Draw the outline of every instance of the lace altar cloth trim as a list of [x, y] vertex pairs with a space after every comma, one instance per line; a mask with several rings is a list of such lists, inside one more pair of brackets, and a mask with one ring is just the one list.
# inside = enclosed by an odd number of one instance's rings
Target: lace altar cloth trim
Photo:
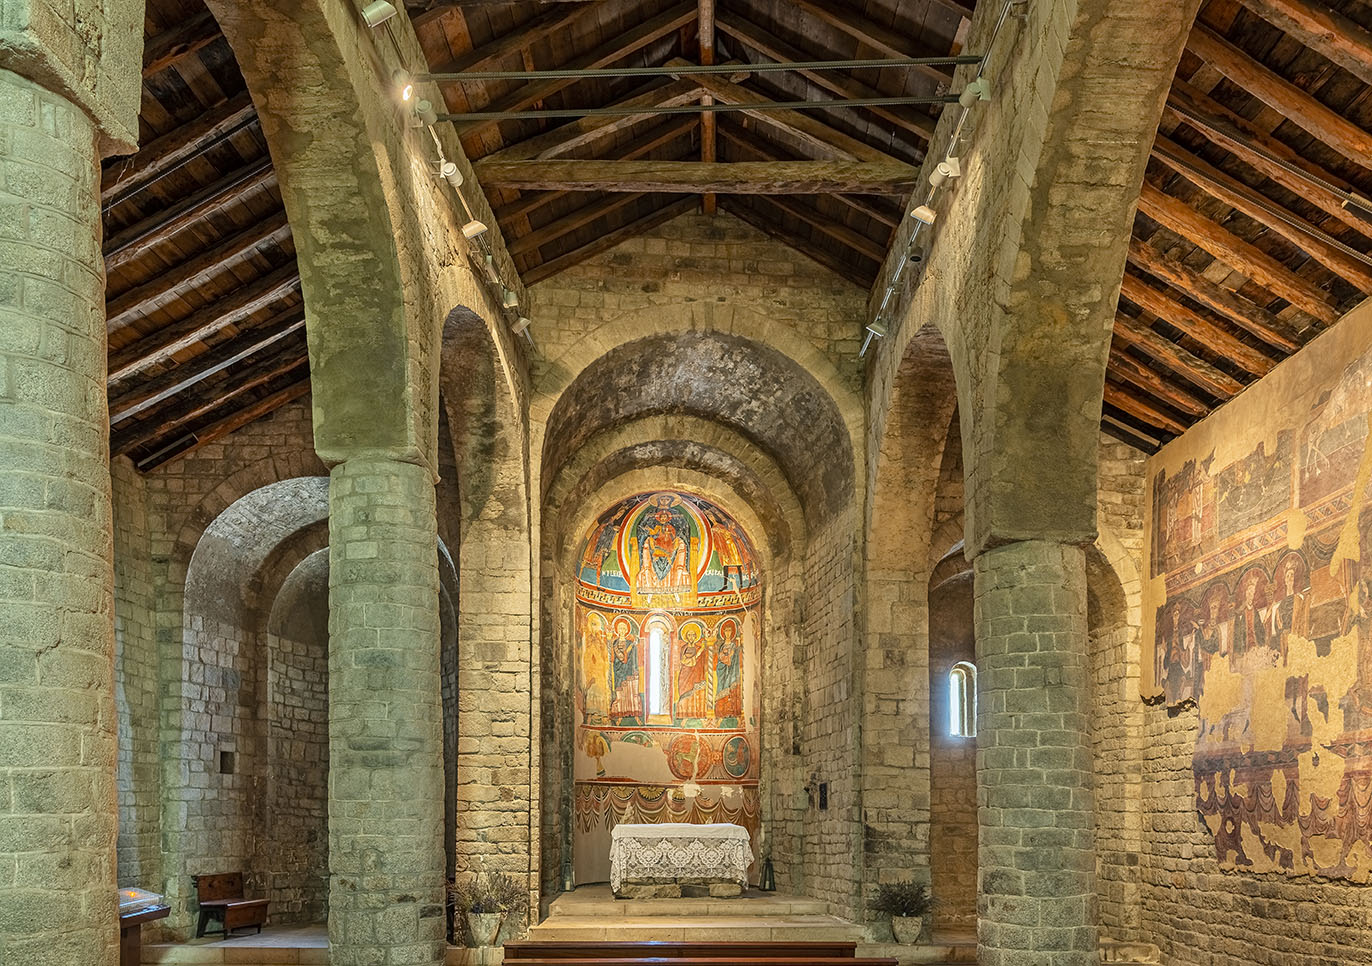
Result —
[[733, 881], [747, 888], [746, 870], [752, 858], [747, 829], [732, 824], [692, 825], [680, 823], [665, 823], [661, 825], [618, 825], [612, 831], [611, 860], [611, 888], [617, 894], [626, 880], [671, 878]]

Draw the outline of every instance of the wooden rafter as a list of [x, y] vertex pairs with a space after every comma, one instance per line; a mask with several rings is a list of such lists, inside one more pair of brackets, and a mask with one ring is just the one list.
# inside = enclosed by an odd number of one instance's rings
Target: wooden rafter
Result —
[[202, 218], [209, 212], [231, 200], [258, 189], [276, 184], [276, 175], [269, 156], [265, 155], [248, 163], [169, 208], [154, 213], [114, 235], [106, 241], [103, 252], [107, 271], [116, 271]]
[[1202, 24], [1197, 22], [1187, 42], [1188, 49], [1209, 63], [1232, 81], [1335, 150], [1357, 163], [1367, 166], [1372, 158], [1372, 135], [1352, 123], [1305, 91], [1281, 77]]
[[1117, 379], [1129, 382], [1170, 406], [1193, 416], [1200, 417], [1209, 413], [1212, 409], [1206, 402], [1184, 389], [1174, 385], [1152, 370], [1128, 355], [1119, 346], [1111, 346], [1107, 371]]
[[[594, 10], [602, 0], [577, 0], [573, 3], [560, 1], [513, 30], [493, 39], [489, 44], [460, 55], [436, 68], [434, 72], [455, 73], [478, 69], [554, 34], [571, 28], [581, 16]], [[470, 4], [451, 2], [434, 2], [417, 11], [412, 8], [411, 19], [416, 30], [450, 10], [459, 9]]]
[[[698, 47], [700, 64], [709, 66], [715, 64], [715, 33], [716, 19], [715, 0], [698, 0]], [[712, 111], [701, 114], [701, 147], [700, 160], [704, 163], [716, 163], [716, 116]], [[702, 207], [705, 214], [714, 216], [716, 209], [716, 194], [707, 193], [702, 196]], [[703, 94], [701, 103], [708, 106], [714, 102], [711, 94]]]
[[1171, 370], [1218, 399], [1227, 400], [1243, 390], [1243, 383], [1190, 352], [1153, 331], [1144, 321], [1130, 317], [1117, 311], [1114, 329], [1114, 336], [1125, 344], [1136, 347]]
[[168, 68], [212, 43], [222, 35], [215, 18], [207, 9], [186, 21], [147, 40], [144, 47], [142, 74], [145, 79]]
[[918, 169], [899, 161], [800, 161], [713, 163], [670, 161], [608, 161], [552, 160], [504, 162], [482, 166], [481, 179], [487, 187], [550, 191], [587, 191], [750, 194], [809, 194], [839, 192], [903, 196], [915, 187]]
[[227, 436], [246, 425], [273, 412], [283, 406], [306, 395], [310, 390], [310, 379], [306, 377], [276, 391], [245, 408], [233, 411], [194, 430], [190, 444], [164, 456], [142, 461], [137, 464], [140, 470], [146, 470], [174, 458], [182, 457], [207, 444]]
[[1180, 435], [1187, 428], [1185, 424], [1158, 407], [1136, 397], [1118, 385], [1107, 379], [1104, 386], [1104, 402], [1151, 426], [1162, 429], [1174, 435]]
[[1122, 296], [1217, 354], [1233, 362], [1246, 371], [1258, 375], [1264, 375], [1276, 366], [1276, 361], [1224, 331], [1212, 322], [1173, 299], [1167, 293], [1155, 288], [1133, 275], [1127, 273], [1123, 276], [1121, 292]]
[[212, 347], [196, 356], [156, 375], [111, 382], [108, 403], [112, 422], [117, 423], [143, 409], [145, 405], [164, 397], [187, 389], [224, 368], [261, 351], [271, 344], [301, 329], [305, 324], [303, 306], [296, 306], [279, 313], [272, 318]]
[[162, 174], [194, 157], [225, 136], [255, 122], [256, 112], [249, 94], [245, 91], [209, 109], [193, 121], [175, 128], [141, 147], [137, 153], [107, 166], [102, 175], [101, 201], [107, 207], [115, 204]]
[[[696, 15], [695, 0], [678, 4], [617, 36], [611, 41], [558, 67], [573, 70], [601, 68], [624, 58], [693, 21]], [[558, 78], [529, 82], [487, 106], [491, 112], [505, 112], [522, 110], [559, 92], [576, 83], [577, 78]], [[484, 119], [463, 125], [458, 131], [465, 142], [498, 124], [496, 120]]]
[[1249, 10], [1273, 24], [1322, 56], [1352, 73], [1365, 84], [1372, 85], [1372, 34], [1341, 13], [1307, 0], [1240, 0]]
[[511, 241], [507, 247], [512, 256], [522, 255], [558, 240], [582, 227], [609, 215], [635, 202], [645, 195], [627, 193], [611, 195], [594, 200], [566, 215]]
[[794, 198], [775, 196], [768, 196], [766, 201], [841, 245], [850, 248], [871, 260], [878, 268], [886, 256], [886, 248], [877, 242]]
[[[696, 128], [696, 119], [689, 117], [677, 117], [675, 120], [655, 128], [629, 144], [617, 155], [620, 160], [635, 160], [675, 140]], [[566, 191], [526, 193], [517, 200], [495, 210], [494, 214], [498, 222], [503, 225], [530, 214], [556, 200], [573, 193]], [[477, 168], [479, 174], [480, 167], [478, 163]]]
[[[751, 48], [774, 62], [783, 63], [814, 61], [821, 58], [786, 43], [765, 29], [733, 13], [716, 18], [718, 30]], [[882, 96], [880, 92], [847, 75], [831, 70], [821, 71], [801, 70], [796, 72], [819, 86], [842, 98], [867, 99]], [[927, 115], [908, 108], [879, 105], [855, 110], [865, 110], [882, 119], [899, 127], [926, 142], [932, 139], [936, 121]]]
[[[803, 9], [816, 18], [846, 34], [858, 42], [888, 57], [906, 59], [930, 54], [912, 50], [910, 37], [870, 20], [857, 10], [821, 0], [792, 0], [793, 5]], [[930, 65], [912, 68], [936, 84], [946, 85], [951, 82], [951, 68]]]
[[252, 224], [196, 256], [140, 285], [126, 291], [106, 303], [106, 330], [113, 332], [133, 321], [160, 300], [184, 293], [213, 273], [222, 271], [259, 245], [269, 241], [279, 241], [289, 237], [289, 225], [284, 208]]
[[[578, 149], [591, 146], [655, 115], [656, 109], [696, 102], [701, 94], [701, 87], [692, 78], [678, 80], [637, 91], [608, 105], [620, 109], [642, 109], [642, 113], [620, 116], [593, 116], [582, 118], [513, 144], [475, 161], [475, 169], [479, 176], [482, 164], [518, 160], [549, 159], [564, 156]], [[687, 123], [694, 127], [695, 119], [688, 119]]]
[[530, 268], [522, 273], [525, 284], [531, 285], [550, 277], [602, 252], [614, 247], [627, 239], [651, 230], [678, 216], [694, 209], [696, 205], [695, 198], [683, 198], [672, 202], [661, 208], [614, 230], [575, 250], [564, 254], [552, 260]]
[[[769, 143], [752, 132], [731, 123], [720, 125], [721, 135], [742, 150], [749, 160], [777, 161], [787, 159]], [[899, 225], [899, 215], [883, 210], [861, 196], [835, 193], [830, 197], [893, 230]], [[890, 235], [888, 231], [885, 247], [889, 247]]]
[[1205, 217], [1185, 202], [1166, 194], [1145, 180], [1139, 199], [1139, 210], [1172, 231], [1192, 242], [1280, 297], [1325, 323], [1332, 324], [1340, 318], [1340, 313], [1327, 294], [1264, 252]]
[[229, 326], [237, 323], [299, 289], [300, 279], [296, 265], [291, 263], [240, 288], [180, 320], [169, 323], [127, 345], [109, 352], [109, 378], [116, 379], [125, 375], [128, 371], [166, 357]]
[[785, 230], [773, 219], [758, 211], [738, 198], [726, 197], [721, 200], [722, 207], [767, 236], [789, 246], [842, 278], [863, 289], [870, 289], [876, 274], [864, 275], [853, 265], [837, 257], [834, 252], [823, 246], [817, 245], [802, 237]]
[[1307, 253], [1331, 271], [1358, 287], [1365, 294], [1372, 294], [1372, 266], [1342, 250], [1331, 236], [1294, 213], [1286, 210], [1248, 186], [1193, 154], [1159, 132], [1155, 141], [1153, 156], [1209, 194], [1262, 225]]
[[1142, 270], [1166, 282], [1189, 297], [1224, 316], [1235, 324], [1284, 352], [1294, 352], [1302, 346], [1298, 336], [1287, 323], [1261, 306], [1214, 282], [1138, 239], [1131, 239], [1127, 260]]
[[[1372, 226], [1342, 205], [1344, 198], [1338, 191], [1349, 192], [1352, 187], [1339, 176], [1310, 161], [1189, 84], [1176, 79], [1169, 94], [1167, 108], [1176, 118], [1233, 153], [1253, 168], [1336, 219], [1365, 235], [1372, 231]], [[1290, 165], [1309, 173], [1313, 178], [1306, 178], [1290, 170]], [[1332, 185], [1337, 191], [1324, 188], [1319, 181]]]

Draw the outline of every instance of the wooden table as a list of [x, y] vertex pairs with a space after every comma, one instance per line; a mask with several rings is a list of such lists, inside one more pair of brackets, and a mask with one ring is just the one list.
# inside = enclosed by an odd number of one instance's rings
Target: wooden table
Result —
[[171, 908], [165, 904], [142, 908], [120, 915], [120, 966], [141, 966], [141, 924], [168, 917]]
[[741, 826], [725, 823], [706, 824], [661, 823], [657, 824], [618, 824], [611, 831], [611, 883], [613, 895], [624, 898], [679, 897], [699, 889], [710, 896], [725, 897], [740, 895], [747, 885], [746, 871], [752, 860], [749, 832]]

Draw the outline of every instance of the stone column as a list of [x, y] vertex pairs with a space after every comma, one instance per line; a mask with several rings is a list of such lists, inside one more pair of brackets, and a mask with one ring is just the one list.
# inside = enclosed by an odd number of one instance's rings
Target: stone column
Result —
[[335, 466], [330, 481], [330, 760], [329, 793], [330, 857], [330, 961], [336, 966], [435, 966], [443, 961], [445, 941], [439, 595], [434, 482], [427, 467], [364, 455]]
[[81, 107], [14, 73], [0, 68], [0, 805], [0, 961], [76, 966], [110, 963], [116, 959], [115, 839], [117, 830], [113, 680], [113, 592], [111, 506], [105, 383], [104, 276], [101, 258], [97, 130]]
[[979, 814], [979, 962], [984, 966], [1085, 966], [1098, 962], [1097, 942], [1091, 746], [1088, 728], [1089, 687], [1084, 550], [1051, 541], [1023, 541], [986, 550], [975, 559], [975, 623], [979, 680], [977, 754]]

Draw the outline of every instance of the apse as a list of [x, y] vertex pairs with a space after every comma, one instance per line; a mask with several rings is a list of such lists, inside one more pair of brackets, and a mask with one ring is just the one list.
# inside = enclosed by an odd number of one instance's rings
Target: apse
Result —
[[705, 498], [675, 491], [637, 493], [605, 509], [591, 524], [574, 559], [576, 668], [572, 712], [574, 803], [573, 867], [577, 884], [609, 879], [610, 831], [616, 823], [734, 823], [748, 828], [756, 857], [761, 835], [759, 801], [763, 575], [753, 539], [733, 516]]

